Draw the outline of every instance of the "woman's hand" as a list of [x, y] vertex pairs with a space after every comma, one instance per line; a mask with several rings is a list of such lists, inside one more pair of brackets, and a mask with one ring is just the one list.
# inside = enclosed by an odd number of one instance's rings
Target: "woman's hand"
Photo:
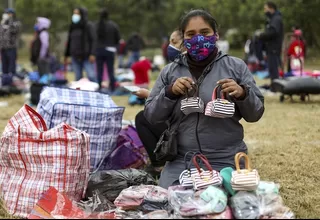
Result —
[[136, 92], [132, 93], [135, 95], [142, 99], [146, 98], [145, 99], [149, 97], [150, 93], [151, 92], [147, 89], [142, 88]]
[[218, 84], [220, 84], [222, 89], [222, 92], [225, 93], [229, 94], [231, 96], [235, 97], [236, 99], [240, 99], [244, 98], [246, 94], [244, 88], [239, 85], [232, 79], [223, 79], [218, 81]]
[[185, 95], [186, 91], [192, 89], [192, 85], [196, 83], [190, 78], [188, 77], [181, 77], [177, 79], [173, 85], [172, 90], [172, 92], [176, 95]]

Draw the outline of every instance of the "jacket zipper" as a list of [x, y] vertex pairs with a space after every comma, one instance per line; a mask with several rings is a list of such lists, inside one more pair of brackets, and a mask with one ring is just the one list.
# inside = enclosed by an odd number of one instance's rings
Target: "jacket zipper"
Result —
[[[200, 153], [202, 153], [203, 154], [200, 141], [198, 132], [198, 128], [200, 116], [200, 113], [197, 113], [196, 131], [196, 138], [198, 146]], [[212, 69], [214, 64], [217, 60], [215, 60], [211, 63], [210, 63], [208, 67], [206, 68], [205, 69], [202, 74], [202, 75], [206, 73], [208, 71]], [[198, 85], [198, 93], [199, 93], [200, 87], [204, 79], [203, 79], [200, 85]], [[199, 94], [197, 95], [199, 96]]]
[[197, 113], [197, 117], [196, 130], [196, 141], [197, 139], [198, 146], [200, 153], [203, 153], [202, 150], [199, 137], [198, 132], [198, 127], [199, 121], [200, 113]]
[[[200, 113], [197, 113], [196, 131], [195, 134], [196, 132], [196, 138], [198, 146], [200, 153], [203, 153], [202, 150], [200, 141], [198, 133], [198, 127], [199, 123]], [[221, 57], [216, 60], [215, 60], [206, 67], [202, 74], [203, 74], [212, 69], [215, 62], [219, 60], [223, 57], [225, 56], [223, 56]], [[202, 83], [199, 85], [198, 86], [198, 93], [200, 89], [200, 87]]]

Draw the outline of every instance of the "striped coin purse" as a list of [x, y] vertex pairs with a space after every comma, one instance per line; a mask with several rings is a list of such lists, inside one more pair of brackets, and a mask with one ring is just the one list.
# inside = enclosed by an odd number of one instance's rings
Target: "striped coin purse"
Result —
[[[184, 157], [185, 169], [180, 175], [179, 177], [179, 181], [180, 185], [186, 188], [193, 188], [193, 181], [191, 177], [191, 176], [197, 172], [198, 172], [196, 168], [191, 168], [192, 160], [195, 155], [200, 154], [199, 152], [192, 152], [190, 151], [186, 153]], [[188, 155], [192, 154], [191, 158], [188, 163]]]
[[[211, 185], [212, 186], [219, 186], [221, 185], [223, 180], [218, 171], [213, 170], [207, 158], [202, 154], [197, 154], [192, 159], [195, 166], [197, 170], [198, 171], [190, 175], [193, 181], [193, 188], [194, 190], [198, 190], [206, 188]], [[200, 159], [205, 165], [207, 169], [208, 170], [203, 170], [199, 165], [196, 159]]]
[[181, 111], [186, 115], [188, 115], [192, 113], [203, 113], [204, 111], [204, 103], [200, 97], [189, 97], [182, 100], [181, 101]]
[[[235, 159], [236, 171], [232, 171], [231, 185], [234, 191], [254, 191], [256, 190], [258, 186], [260, 181], [260, 177], [257, 170], [251, 168], [251, 164], [249, 158], [245, 153], [241, 152], [237, 154], [236, 153]], [[240, 170], [240, 160], [243, 156], [245, 159], [245, 169]]]
[[186, 115], [188, 115], [192, 113], [203, 113], [204, 111], [204, 104], [203, 100], [199, 97], [197, 97], [198, 93], [198, 89], [197, 85], [193, 85], [193, 89], [191, 90], [193, 93], [193, 95], [190, 95], [190, 92], [187, 91], [187, 98], [181, 100], [181, 111]]
[[214, 90], [212, 96], [212, 101], [208, 102], [205, 111], [205, 115], [207, 116], [219, 118], [228, 118], [233, 116], [235, 112], [235, 104], [232, 102], [231, 102], [224, 97], [223, 93], [220, 92], [218, 96], [218, 90], [220, 87], [220, 85], [218, 85]]

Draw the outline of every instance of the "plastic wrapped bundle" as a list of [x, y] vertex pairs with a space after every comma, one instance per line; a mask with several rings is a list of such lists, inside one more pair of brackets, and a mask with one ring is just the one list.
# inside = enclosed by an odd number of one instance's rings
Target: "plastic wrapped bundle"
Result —
[[156, 188], [156, 186], [149, 190], [148, 192], [144, 197], [143, 201], [141, 205], [142, 210], [147, 212], [161, 210], [167, 210], [168, 208], [168, 192], [167, 190], [157, 186]]
[[260, 214], [261, 218], [266, 219], [291, 219], [295, 218], [293, 213], [289, 208], [284, 206], [282, 198], [278, 194], [274, 193], [267, 193], [269, 194], [264, 194], [259, 196], [260, 202]]
[[172, 186], [168, 188], [168, 198], [170, 209], [176, 214], [178, 214], [181, 206], [192, 198], [193, 198], [194, 194], [194, 193], [193, 189], [187, 189], [184, 187], [180, 185], [176, 185], [178, 186]]
[[221, 213], [226, 209], [227, 203], [227, 197], [223, 190], [217, 187], [210, 186], [205, 190], [195, 192], [191, 189], [186, 189], [181, 186], [172, 186], [174, 187], [169, 187], [168, 192], [168, 198], [170, 206], [176, 216], [191, 217], [197, 216], [214, 214]]
[[115, 205], [123, 210], [137, 210], [150, 211], [166, 209], [167, 207], [168, 199], [167, 194], [167, 190], [162, 188], [158, 186], [146, 185], [141, 185], [139, 186], [133, 186], [126, 189], [121, 192], [114, 202]]
[[258, 219], [260, 215], [259, 203], [259, 199], [255, 193], [241, 191], [231, 198], [231, 205], [234, 217], [237, 219]]
[[256, 191], [257, 194], [260, 195], [272, 193], [279, 194], [279, 188], [280, 188], [279, 184], [273, 183], [275, 182], [260, 181], [260, 182]]
[[171, 217], [169, 213], [167, 211], [163, 210], [156, 210], [158, 211], [154, 211], [144, 215], [142, 218], [143, 219], [171, 219]]
[[118, 170], [100, 171], [91, 175], [90, 177], [86, 194], [87, 197], [92, 197], [92, 192], [95, 190], [99, 190], [101, 194], [108, 198], [112, 202], [118, 197], [121, 191], [131, 186], [143, 184], [146, 185], [157, 185], [156, 181], [149, 174], [142, 170], [130, 169], [126, 169], [122, 170]]
[[116, 209], [115, 214], [115, 219], [141, 219], [143, 215], [144, 214], [140, 211], [125, 211], [120, 209]]
[[200, 194], [200, 198], [194, 197], [192, 198], [188, 201], [181, 205], [180, 210], [179, 210], [181, 215], [184, 216], [190, 217], [194, 216], [207, 215], [221, 213], [226, 209], [227, 203], [227, 197], [225, 193], [220, 189], [216, 187], [210, 185], [207, 189]]

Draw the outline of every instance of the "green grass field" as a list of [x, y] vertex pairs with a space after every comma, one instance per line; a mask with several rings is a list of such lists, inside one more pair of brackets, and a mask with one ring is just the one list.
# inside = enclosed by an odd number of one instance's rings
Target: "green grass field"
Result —
[[[300, 102], [299, 97], [294, 97], [294, 102], [286, 101], [280, 104], [278, 95], [265, 97], [265, 112], [263, 118], [258, 122], [253, 124], [242, 121], [245, 131], [245, 140], [249, 148], [249, 152], [254, 167], [258, 169], [262, 180], [272, 181], [280, 183], [281, 187], [280, 191], [286, 205], [292, 209], [295, 213], [297, 218], [319, 218], [320, 214], [320, 192], [317, 185], [320, 181], [320, 159], [320, 96], [311, 96], [311, 102]], [[1, 108], [0, 121], [0, 131], [6, 126], [8, 120], [15, 112], [21, 108], [24, 103], [24, 96], [12, 96], [6, 99], [0, 97], [0, 101], [7, 101], [10, 107]], [[114, 101], [120, 106], [126, 106], [124, 119], [129, 120], [133, 120], [137, 112], [144, 108], [142, 107], [131, 107], [127, 105], [128, 97], [113, 97]], [[318, 59], [310, 59], [307, 63], [309, 68], [320, 69], [320, 63]], [[4, 207], [0, 211], [1, 218], [11, 218], [6, 213]], [[242, 52], [230, 52], [234, 55], [242, 57]], [[269, 82], [264, 80], [256, 80], [259, 85]], [[148, 51], [147, 53], [156, 53]]]

